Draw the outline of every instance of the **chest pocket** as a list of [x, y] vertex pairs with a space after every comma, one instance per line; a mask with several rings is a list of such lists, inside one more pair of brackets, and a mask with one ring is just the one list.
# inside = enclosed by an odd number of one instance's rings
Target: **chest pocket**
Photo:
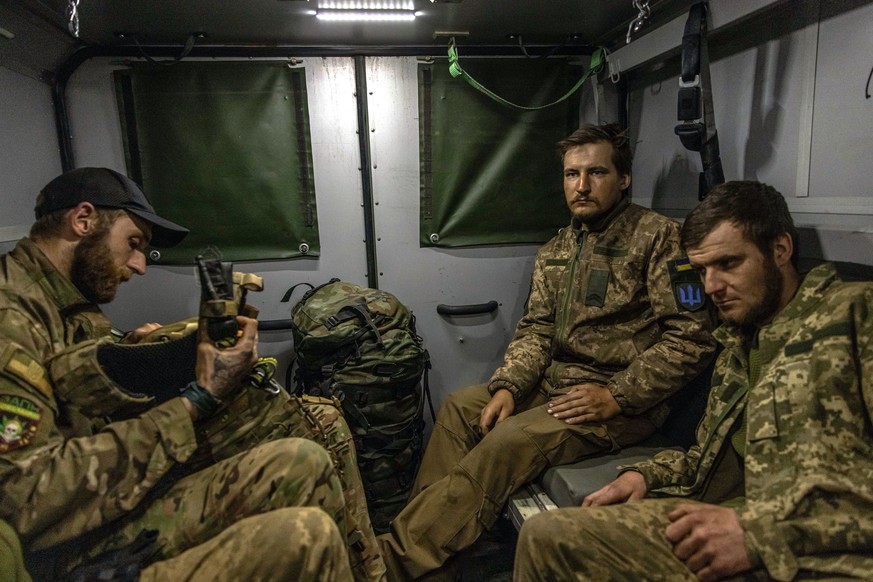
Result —
[[585, 305], [595, 307], [603, 307], [605, 300], [610, 278], [610, 271], [605, 269], [592, 269], [589, 274], [585, 296]]
[[588, 276], [585, 293], [584, 304], [591, 307], [603, 307], [605, 303], [610, 284], [613, 280], [614, 276], [613, 272], [621, 273], [626, 268], [629, 257], [629, 252], [628, 248], [606, 246], [597, 244], [593, 249], [591, 259], [593, 263]]

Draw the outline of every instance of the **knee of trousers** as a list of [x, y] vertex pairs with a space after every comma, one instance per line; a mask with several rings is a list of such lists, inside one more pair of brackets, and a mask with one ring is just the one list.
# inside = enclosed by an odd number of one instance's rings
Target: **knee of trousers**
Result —
[[519, 533], [516, 552], [519, 556], [534, 553], [542, 557], [547, 555], [555, 550], [556, 544], [561, 536], [556, 535], [556, 520], [546, 512], [541, 512], [525, 520]]
[[[282, 438], [256, 447], [249, 453], [255, 456], [257, 468], [264, 473], [264, 480], [273, 482], [275, 488], [280, 489], [282, 481], [296, 484], [301, 482], [311, 489], [310, 493], [319, 506], [332, 514], [339, 511], [344, 505], [341, 484], [330, 456], [326, 449], [317, 443], [307, 439], [297, 438]], [[299, 492], [294, 492], [294, 497], [299, 499]]]
[[315, 563], [320, 563], [324, 560], [343, 561], [348, 559], [343, 537], [335, 521], [322, 509], [314, 507], [281, 508], [264, 515], [264, 519], [259, 520], [257, 530], [246, 547], [266, 549], [261, 559], [269, 559], [269, 555], [277, 552], [266, 548], [275, 548], [277, 541], [290, 541], [297, 544], [303, 543], [309, 547], [301, 548], [303, 552], [310, 555]]
[[279, 467], [305, 469], [314, 475], [321, 474], [325, 472], [332, 471], [333, 467], [330, 456], [325, 448], [316, 442], [302, 438], [290, 437], [278, 439], [261, 445], [252, 450], [258, 457], [261, 464], [267, 466], [275, 465]]
[[487, 394], [487, 385], [483, 384], [478, 384], [461, 389], [450, 393], [443, 402], [437, 414], [437, 422], [445, 424], [452, 425], [459, 421], [463, 423], [467, 422], [468, 416], [477, 415], [481, 412], [481, 409], [491, 396]]

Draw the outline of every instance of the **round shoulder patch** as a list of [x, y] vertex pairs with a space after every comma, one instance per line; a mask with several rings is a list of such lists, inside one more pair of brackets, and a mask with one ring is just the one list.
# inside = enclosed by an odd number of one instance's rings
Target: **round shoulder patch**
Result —
[[0, 455], [28, 445], [35, 434], [42, 417], [42, 409], [35, 403], [27, 398], [10, 395], [0, 395]]

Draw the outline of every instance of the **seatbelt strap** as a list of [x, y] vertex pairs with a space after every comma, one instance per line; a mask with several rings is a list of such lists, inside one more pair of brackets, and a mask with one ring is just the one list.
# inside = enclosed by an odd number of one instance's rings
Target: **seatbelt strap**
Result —
[[448, 52], [450, 74], [454, 77], [461, 77], [470, 85], [495, 101], [505, 106], [527, 111], [534, 111], [544, 109], [555, 105], [567, 99], [577, 91], [592, 74], [598, 74], [603, 68], [605, 60], [603, 48], [598, 48], [592, 53], [589, 64], [589, 68], [579, 80], [568, 92], [558, 99], [550, 103], [539, 106], [522, 106], [509, 101], [496, 94], [479, 83], [460, 66], [458, 50], [453, 36], [449, 43]]
[[708, 0], [702, 0], [691, 6], [685, 27], [682, 44], [681, 68], [677, 109], [677, 118], [681, 123], [675, 127], [675, 131], [685, 148], [692, 151], [700, 152], [703, 169], [699, 177], [699, 200], [703, 199], [714, 186], [725, 181], [721, 160], [713, 107], [707, 39], [707, 22]]

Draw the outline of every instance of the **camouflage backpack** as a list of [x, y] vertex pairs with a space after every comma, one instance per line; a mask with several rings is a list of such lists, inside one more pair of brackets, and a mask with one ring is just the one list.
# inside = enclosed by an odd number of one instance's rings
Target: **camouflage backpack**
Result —
[[[310, 289], [291, 309], [291, 317], [296, 369], [294, 379], [297, 393], [337, 398], [341, 404], [347, 421], [354, 435], [359, 465], [374, 528], [379, 533], [387, 531], [389, 522], [406, 503], [422, 454], [424, 398], [430, 399], [427, 378], [429, 356], [416, 332], [414, 315], [393, 295], [381, 290], [366, 288], [332, 278], [328, 283]], [[281, 300], [287, 303], [296, 285]]]

